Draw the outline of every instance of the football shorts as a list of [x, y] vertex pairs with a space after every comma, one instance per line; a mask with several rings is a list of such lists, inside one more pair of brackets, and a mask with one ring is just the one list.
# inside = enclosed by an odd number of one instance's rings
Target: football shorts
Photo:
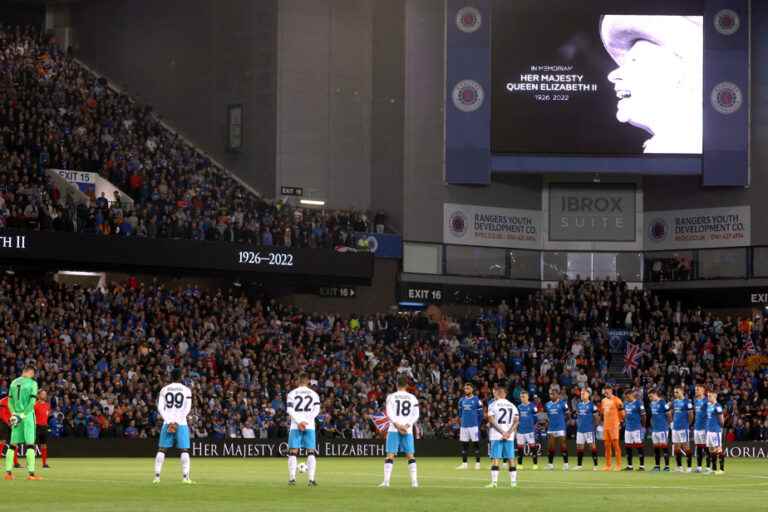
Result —
[[460, 442], [479, 442], [479, 428], [475, 426], [476, 427], [460, 427]]
[[689, 430], [672, 430], [672, 444], [687, 444], [689, 441]]
[[652, 432], [652, 441], [654, 445], [668, 445], [668, 432], [664, 431], [665, 432]]
[[584, 445], [588, 444], [593, 445], [595, 444], [595, 432], [577, 432], [576, 437], [576, 445]]
[[168, 424], [163, 424], [160, 435], [159, 442], [159, 447], [165, 449], [173, 448], [175, 447], [179, 449], [186, 450], [190, 450], [190, 438], [189, 427], [186, 425], [177, 425], [176, 431], [172, 433], [168, 431]]
[[496, 459], [508, 459], [512, 460], [515, 456], [515, 443], [510, 439], [508, 440], [495, 440], [491, 441], [491, 458]]
[[536, 444], [535, 433], [532, 432], [528, 433], [516, 433], [516, 442], [518, 446], [524, 446], [526, 445], [531, 446]]
[[288, 446], [289, 449], [297, 449], [316, 450], [316, 434], [314, 429], [306, 429], [303, 431], [296, 429], [292, 429], [289, 431]]
[[409, 454], [415, 454], [414, 434], [402, 434], [398, 432], [388, 432], [386, 440], [386, 452], [394, 454], [402, 453]]

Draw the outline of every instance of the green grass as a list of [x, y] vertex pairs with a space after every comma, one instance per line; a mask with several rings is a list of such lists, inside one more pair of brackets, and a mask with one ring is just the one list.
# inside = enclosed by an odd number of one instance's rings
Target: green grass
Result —
[[691, 474], [609, 473], [587, 471], [577, 472], [522, 470], [519, 475], [519, 488], [509, 489], [507, 475], [502, 471], [498, 489], [483, 489], [490, 479], [485, 458], [482, 470], [455, 471], [457, 459], [419, 458], [420, 489], [410, 489], [405, 460], [399, 459], [396, 464], [390, 489], [376, 488], [382, 477], [382, 461], [378, 459], [319, 459], [317, 477], [320, 487], [306, 488], [306, 475], [301, 475], [295, 488], [287, 487], [286, 460], [279, 459], [192, 459], [192, 475], [197, 485], [185, 486], [180, 483], [180, 465], [177, 459], [169, 459], [164, 467], [162, 484], [152, 485], [153, 459], [52, 459], [52, 468], [39, 472], [46, 480], [34, 483], [24, 480], [25, 471], [16, 469], [16, 481], [0, 481], [0, 492], [6, 505], [17, 503], [15, 510], [57, 512], [76, 511], [187, 512], [210, 509], [218, 512], [245, 511], [376, 511], [399, 512], [422, 511], [470, 511], [533, 510], [561, 512], [611, 510], [618, 512], [643, 511], [689, 512], [719, 510], [768, 511], [768, 462], [732, 459], [727, 461], [726, 474], [721, 476]]

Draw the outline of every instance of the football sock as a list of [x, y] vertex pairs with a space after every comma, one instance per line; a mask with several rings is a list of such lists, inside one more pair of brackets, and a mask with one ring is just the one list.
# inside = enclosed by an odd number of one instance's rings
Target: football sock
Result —
[[549, 464], [553, 464], [554, 458], [554, 450], [549, 450], [548, 453], [548, 460]]
[[679, 467], [683, 466], [682, 465], [682, 452], [678, 449], [675, 454], [676, 464]]
[[534, 450], [532, 458], [533, 458], [533, 464], [536, 465], [537, 465], [538, 461], [537, 448], [539, 447], [535, 447]]
[[163, 464], [165, 459], [165, 453], [159, 451], [156, 455], [154, 468], [156, 477], [159, 477], [161, 473]]
[[655, 466], [660, 466], [661, 454], [661, 449], [657, 447], [655, 449], [654, 447], [655, 462]]
[[593, 446], [592, 451], [592, 459], [595, 467], [596, 466], [598, 465], [598, 453], [597, 448]]
[[691, 449], [689, 447], [686, 451], [687, 467], [690, 468], [691, 468], [692, 464], [692, 456], [693, 454]]
[[721, 453], [718, 458], [719, 458], [719, 462], [720, 470], [723, 471], [724, 471], [724, 467], [725, 455], [724, 453]]
[[583, 450], [577, 450], [577, 466], [582, 466], [583, 456]]
[[288, 460], [289, 480], [296, 480], [296, 473], [298, 464], [297, 463], [297, 457], [294, 455], [289, 455]]
[[411, 458], [408, 462], [408, 466], [411, 480], [412, 484], [417, 482], [417, 467], [416, 460]]
[[697, 467], [701, 468], [704, 454], [704, 448], [700, 446], [696, 446], [696, 453]]
[[509, 470], [510, 479], [511, 483], [516, 483], [517, 481], [517, 474], [516, 467], [510, 467]]
[[613, 447], [611, 442], [609, 441], [605, 441], [604, 446], [605, 444], [605, 464], [608, 468], [611, 464], [612, 455], [612, 451]]
[[36, 455], [34, 447], [28, 447], [26, 453], [26, 459], [27, 469], [30, 475], [33, 475], [35, 472], [35, 455]]
[[620, 467], [622, 463], [621, 451], [618, 439], [613, 439], [611, 442], [613, 446], [613, 450], [616, 461], [616, 467]]
[[14, 464], [15, 447], [10, 447], [10, 449], [7, 449], [5, 456], [5, 471], [10, 472], [12, 471]]
[[633, 466], [633, 452], [631, 447], [627, 446], [626, 449], [626, 454], [628, 462], [628, 466]]
[[496, 484], [498, 481], [499, 468], [496, 464], [491, 467], [491, 480], [493, 484]]
[[707, 467], [709, 467], [711, 463], [711, 454], [708, 447], [707, 449], [705, 446], [704, 451], [706, 459], [706, 463]]
[[316, 458], [314, 454], [308, 455], [307, 459], [308, 473], [308, 479], [311, 481], [315, 481], [316, 465]]
[[41, 456], [43, 465], [47, 465], [48, 455], [48, 449], [47, 445], [43, 445], [41, 449]]
[[669, 466], [669, 462], [670, 456], [669, 451], [666, 447], [664, 450], [664, 455], [665, 467], [667, 467]]
[[519, 448], [519, 454], [517, 458], [518, 460], [518, 465], [522, 465], [523, 463], [523, 456], [522, 454], [523, 452], [521, 448]]
[[469, 443], [467, 442], [462, 442], [461, 445], [461, 451], [462, 461], [463, 463], [467, 463], [468, 453], [468, 449]]
[[384, 468], [384, 483], [389, 484], [390, 481], [393, 468], [394, 461], [389, 459], [385, 459]]
[[183, 478], [188, 479], [190, 474], [190, 456], [188, 452], [182, 452], [180, 456], [182, 471]]
[[645, 456], [643, 447], [638, 447], [639, 465], [642, 467], [644, 467]]
[[480, 455], [480, 446], [479, 442], [476, 442], [475, 445], [475, 458], [477, 463], [479, 463], [481, 458]]
[[711, 458], [711, 466], [713, 471], [716, 471], [717, 469], [717, 457], [716, 455], [712, 455]]

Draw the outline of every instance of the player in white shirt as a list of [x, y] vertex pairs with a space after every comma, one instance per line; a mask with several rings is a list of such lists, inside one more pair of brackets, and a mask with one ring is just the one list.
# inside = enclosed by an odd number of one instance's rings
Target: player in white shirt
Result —
[[160, 477], [167, 450], [174, 447], [179, 448], [182, 468], [183, 483], [192, 484], [190, 477], [190, 435], [187, 418], [191, 410], [192, 402], [192, 394], [191, 389], [181, 383], [182, 374], [180, 369], [174, 369], [171, 374], [172, 382], [161, 389], [158, 400], [158, 410], [163, 420], [163, 424], [160, 435], [158, 452], [155, 459], [155, 476], [153, 482], [157, 485], [160, 481]]
[[288, 443], [289, 453], [288, 461], [289, 477], [289, 485], [295, 485], [299, 450], [306, 449], [307, 457], [308, 486], [312, 487], [317, 485], [315, 478], [316, 472], [316, 443], [315, 420], [320, 411], [320, 399], [318, 394], [308, 387], [310, 379], [307, 374], [300, 374], [297, 379], [298, 387], [288, 393], [286, 409], [291, 421], [290, 426]]
[[517, 477], [515, 453], [515, 436], [519, 422], [519, 415], [517, 407], [506, 399], [507, 391], [503, 384], [496, 383], [493, 392], [495, 399], [488, 409], [489, 437], [491, 444], [491, 456], [492, 460], [491, 475], [491, 482], [486, 488], [496, 488], [498, 483], [499, 465], [502, 459], [507, 459], [512, 488], [517, 486]]
[[414, 456], [415, 452], [414, 443], [413, 428], [419, 417], [419, 406], [417, 398], [407, 391], [408, 377], [400, 374], [397, 381], [398, 391], [389, 395], [386, 400], [386, 414], [390, 422], [386, 443], [386, 449], [387, 453], [384, 466], [384, 480], [378, 487], [389, 487], [395, 456], [399, 453], [405, 453], [408, 459], [408, 465], [412, 487], [418, 487], [417, 468]]

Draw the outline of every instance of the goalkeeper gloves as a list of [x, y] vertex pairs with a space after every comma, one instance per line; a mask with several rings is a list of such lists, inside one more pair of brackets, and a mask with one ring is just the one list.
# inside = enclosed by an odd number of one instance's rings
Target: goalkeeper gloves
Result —
[[19, 424], [24, 419], [24, 415], [20, 413], [18, 413], [11, 416], [10, 421], [11, 426], [13, 427]]

